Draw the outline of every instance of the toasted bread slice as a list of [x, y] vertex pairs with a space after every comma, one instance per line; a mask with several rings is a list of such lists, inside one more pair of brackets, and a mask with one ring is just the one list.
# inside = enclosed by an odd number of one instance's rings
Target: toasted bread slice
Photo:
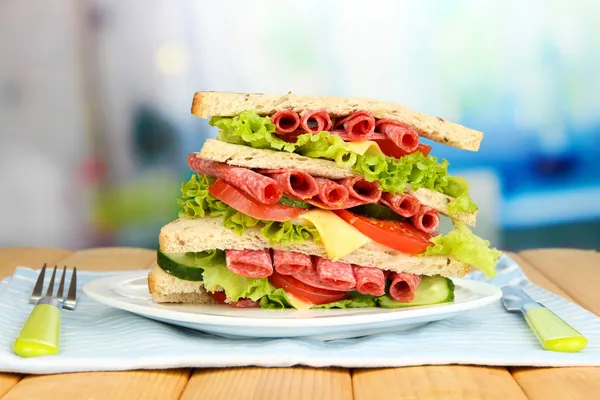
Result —
[[216, 304], [214, 300], [204, 289], [202, 282], [189, 281], [180, 279], [169, 274], [164, 271], [156, 264], [148, 274], [148, 287], [153, 301], [161, 303], [178, 303], [201, 304]]
[[264, 94], [221, 92], [208, 92], [195, 92], [191, 110], [192, 114], [202, 118], [206, 118], [214, 116], [234, 116], [244, 111], [254, 110], [260, 115], [269, 115], [281, 110], [293, 109], [298, 112], [309, 110], [325, 109], [330, 114], [336, 116], [346, 116], [356, 111], [363, 110], [370, 112], [375, 118], [384, 118], [404, 123], [414, 128], [419, 135], [439, 143], [466, 150], [477, 151], [483, 138], [483, 133], [446, 120], [442, 118], [430, 116], [404, 107], [395, 103], [363, 98], [346, 98], [331, 96], [302, 96], [290, 94]]
[[[327, 257], [325, 249], [322, 245], [311, 240], [307, 240], [300, 244], [285, 246], [270, 246], [268, 239], [262, 236], [259, 229], [252, 227], [246, 228], [241, 236], [229, 229], [225, 228], [221, 218], [206, 217], [191, 219], [178, 219], [164, 226], [161, 230], [159, 237], [159, 244], [162, 252], [169, 253], [199, 252], [211, 249], [258, 250], [266, 248], [278, 249], [323, 257]], [[468, 265], [459, 262], [452, 258], [444, 256], [411, 256], [372, 242], [359, 248], [350, 254], [343, 257], [338, 261], [368, 267], [375, 267], [385, 270], [425, 275], [440, 275], [448, 277], [462, 277], [471, 269]]]
[[[333, 161], [312, 158], [293, 153], [263, 149], [257, 149], [246, 146], [233, 144], [213, 139], [207, 139], [198, 156], [209, 160], [247, 168], [268, 169], [301, 169], [313, 175], [333, 179], [340, 179], [357, 175], [351, 168], [340, 167]], [[442, 193], [428, 189], [422, 188], [415, 191], [410, 191], [422, 204], [432, 208], [444, 215], [449, 216], [447, 205], [453, 198]], [[462, 222], [475, 227], [477, 212], [469, 213], [461, 212], [451, 217]]]

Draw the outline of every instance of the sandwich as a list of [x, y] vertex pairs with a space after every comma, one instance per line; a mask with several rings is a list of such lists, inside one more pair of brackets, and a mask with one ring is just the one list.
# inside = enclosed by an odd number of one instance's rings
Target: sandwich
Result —
[[[161, 228], [156, 264], [148, 274], [148, 287], [154, 301], [160, 303], [217, 304], [235, 307], [259, 307], [265, 309], [320, 309], [369, 307], [398, 308], [453, 302], [455, 293], [453, 278], [460, 278], [476, 268], [493, 277], [500, 252], [470, 230], [476, 223], [478, 207], [471, 198], [467, 181], [448, 172], [449, 163], [430, 154], [432, 148], [424, 139], [470, 151], [478, 151], [483, 133], [437, 117], [428, 116], [393, 103], [360, 98], [319, 97], [218, 92], [199, 92], [194, 95], [191, 111], [194, 116], [206, 119], [216, 131], [215, 138], [207, 139], [201, 149], [187, 155], [191, 175], [181, 186], [178, 218]], [[440, 218], [451, 218], [452, 230], [440, 232]]]

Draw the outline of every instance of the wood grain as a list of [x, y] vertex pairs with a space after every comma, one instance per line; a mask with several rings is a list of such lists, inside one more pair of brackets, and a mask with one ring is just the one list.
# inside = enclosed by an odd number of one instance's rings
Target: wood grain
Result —
[[452, 400], [474, 399], [499, 400], [526, 400], [527, 398], [506, 369], [470, 366], [422, 366], [417, 367], [410, 367], [374, 370], [365, 370], [355, 371], [353, 375], [354, 400], [381, 399], [401, 399], [406, 400], [429, 399]]
[[566, 293], [579, 304], [598, 315], [600, 314], [600, 281], [600, 252], [570, 249], [541, 249], [520, 252], [521, 257], [531, 263], [538, 270], [557, 285]]
[[531, 400], [593, 400], [600, 399], [600, 368], [580, 367], [575, 367], [571, 368], [552, 368], [530, 369], [517, 369], [513, 371], [513, 377], [522, 389]]
[[570, 300], [573, 301], [573, 299], [557, 285], [549, 279], [537, 268], [526, 259], [516, 254], [512, 253], [506, 253], [512, 258], [520, 265], [525, 274], [531, 282], [559, 296], [561, 296]]
[[16, 266], [30, 267], [35, 269], [40, 268], [45, 263], [52, 264], [66, 257], [72, 253], [71, 251], [67, 250], [51, 248], [16, 247], [1, 248], [0, 246], [0, 279], [7, 277], [12, 275]]
[[2, 400], [66, 400], [84, 400], [92, 399], [96, 400], [131, 399], [160, 400], [173, 400], [178, 399], [189, 377], [189, 370], [168, 370], [166, 371], [140, 371], [80, 373], [38, 376], [29, 376], [22, 379]]
[[21, 375], [4, 373], [0, 373], [0, 398], [6, 393], [15, 385], [20, 381], [22, 377]]
[[192, 376], [181, 398], [183, 400], [202, 400], [206, 399], [217, 400], [258, 400], [281, 399], [291, 400], [310, 399], [326, 399], [337, 400], [352, 399], [352, 385], [349, 371], [337, 369], [319, 369], [299, 367], [292, 368], [241, 368], [196, 370]]

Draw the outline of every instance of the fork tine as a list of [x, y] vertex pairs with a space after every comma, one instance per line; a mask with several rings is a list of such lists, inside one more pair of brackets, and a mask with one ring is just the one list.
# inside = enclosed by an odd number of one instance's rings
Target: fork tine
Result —
[[57, 296], [56, 296], [60, 301], [64, 303], [63, 299], [64, 295], [64, 286], [66, 271], [66, 266], [64, 266], [63, 269], [61, 278], [58, 289]]
[[31, 295], [30, 299], [30, 303], [34, 303], [41, 298], [43, 289], [43, 286], [47, 264], [45, 263], [42, 268], [39, 275]]
[[74, 310], [76, 303], [77, 281], [77, 270], [74, 266], [73, 270], [67, 296], [66, 304], [66, 308], [70, 310]]
[[57, 267], [55, 264], [51, 278], [50, 283], [48, 287], [46, 295], [48, 296], [52, 296], [53, 294], [53, 289]]

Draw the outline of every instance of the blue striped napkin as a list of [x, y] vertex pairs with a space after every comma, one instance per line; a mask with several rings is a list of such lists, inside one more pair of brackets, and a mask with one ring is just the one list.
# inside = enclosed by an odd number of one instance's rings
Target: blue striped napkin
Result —
[[[382, 334], [366, 337], [325, 342], [295, 339], [262, 339], [246, 340], [222, 338], [158, 322], [99, 304], [81, 294], [76, 313], [64, 312], [60, 355], [30, 359], [22, 359], [12, 353], [12, 344], [32, 306], [26, 303], [37, 276], [37, 271], [18, 267], [13, 277], [0, 283], [0, 371], [40, 374], [85, 371], [174, 368], [179, 367], [290, 366], [295, 365], [357, 367], [383, 367], [438, 364], [465, 364], [511, 366], [571, 366], [600, 365], [600, 319], [585, 309], [534, 285], [526, 279], [520, 267], [505, 254], [498, 265], [498, 275], [488, 282], [501, 286], [508, 284], [519, 284], [534, 298], [543, 303], [562, 317], [588, 338], [589, 344], [582, 352], [573, 354], [549, 352], [542, 349], [520, 315], [506, 312], [499, 301], [486, 307], [410, 331]], [[113, 274], [105, 273], [80, 272], [79, 283]], [[468, 275], [469, 279], [486, 280], [479, 272]]]

